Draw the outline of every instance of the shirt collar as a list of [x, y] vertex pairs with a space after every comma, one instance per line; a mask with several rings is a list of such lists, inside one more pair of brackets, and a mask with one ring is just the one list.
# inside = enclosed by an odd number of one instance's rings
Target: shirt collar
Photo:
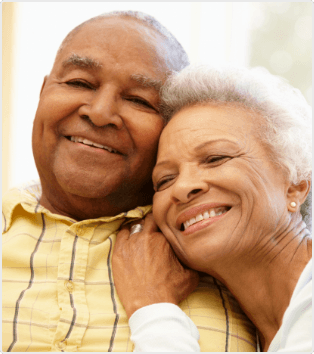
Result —
[[78, 223], [85, 224], [103, 222], [111, 222], [120, 219], [128, 219], [133, 220], [142, 218], [152, 210], [152, 206], [141, 206], [129, 211], [121, 213], [115, 216], [106, 217], [106, 216], [94, 219], [83, 220], [79, 222], [69, 217], [61, 215], [54, 214], [39, 204], [42, 190], [39, 181], [32, 181], [22, 185], [9, 191], [3, 198], [2, 212], [4, 220], [4, 224], [3, 231], [7, 231], [10, 227], [12, 222], [12, 217], [14, 209], [19, 205], [20, 205], [28, 212], [32, 214], [39, 213], [44, 213], [55, 219], [63, 220], [67, 220], [73, 223]]

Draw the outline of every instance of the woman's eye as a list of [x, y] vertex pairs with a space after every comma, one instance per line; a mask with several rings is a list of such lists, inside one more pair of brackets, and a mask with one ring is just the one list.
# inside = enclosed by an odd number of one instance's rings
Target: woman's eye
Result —
[[154, 186], [155, 193], [156, 192], [166, 189], [169, 186], [171, 181], [173, 181], [174, 177], [175, 176], [168, 176], [159, 180]]
[[210, 156], [205, 159], [205, 162], [206, 164], [215, 165], [213, 166], [218, 165], [232, 158], [228, 156], [217, 155], [215, 156]]
[[69, 86], [80, 88], [83, 88], [95, 90], [94, 86], [91, 84], [85, 81], [79, 80], [72, 80], [65, 83]]

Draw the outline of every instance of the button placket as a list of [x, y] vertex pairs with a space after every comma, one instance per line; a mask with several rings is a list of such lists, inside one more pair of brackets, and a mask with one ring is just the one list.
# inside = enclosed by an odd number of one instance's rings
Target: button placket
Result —
[[[63, 351], [78, 351], [74, 348], [80, 347], [89, 321], [89, 314], [86, 300], [86, 296], [84, 282], [89, 250], [89, 245], [88, 238], [92, 237], [92, 230], [84, 225], [76, 225], [71, 227], [66, 234], [63, 240], [62, 248], [62, 258], [59, 259], [62, 265], [60, 268], [59, 277], [63, 280], [59, 282], [60, 297], [60, 304], [62, 308], [61, 318], [67, 322], [59, 322], [56, 336], [55, 349], [59, 348]], [[62, 338], [66, 338], [67, 342], [66, 349], [62, 349], [58, 346], [64, 347], [64, 343], [57, 345]]]
[[58, 349], [63, 350], [65, 349], [67, 345], [67, 341], [65, 340], [62, 341], [58, 342], [57, 341], [56, 345]]
[[70, 280], [66, 280], [64, 284], [65, 287], [69, 293], [72, 293], [74, 290], [74, 283]]

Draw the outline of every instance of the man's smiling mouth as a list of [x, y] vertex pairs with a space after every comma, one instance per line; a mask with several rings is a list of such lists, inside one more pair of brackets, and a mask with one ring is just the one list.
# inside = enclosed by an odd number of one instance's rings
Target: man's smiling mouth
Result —
[[181, 224], [181, 231], [185, 231], [188, 227], [204, 220], [216, 217], [217, 216], [219, 216], [225, 213], [231, 209], [231, 207], [225, 206], [220, 206], [222, 207], [212, 208], [211, 208], [202, 213], [200, 213]]
[[103, 149], [110, 152], [110, 153], [121, 154], [120, 152], [108, 146], [102, 145], [95, 142], [89, 140], [85, 138], [77, 136], [66, 136], [67, 139], [71, 141], [76, 143], [80, 143], [97, 148], [102, 149]]

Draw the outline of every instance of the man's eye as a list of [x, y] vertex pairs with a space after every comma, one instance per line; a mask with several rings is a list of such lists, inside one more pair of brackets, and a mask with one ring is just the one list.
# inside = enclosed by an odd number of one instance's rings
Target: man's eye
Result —
[[69, 86], [80, 88], [83, 88], [95, 90], [94, 86], [91, 84], [85, 81], [81, 80], [72, 80], [65, 83]]
[[171, 185], [171, 181], [173, 181], [175, 177], [176, 176], [168, 176], [159, 180], [154, 186], [155, 193], [156, 192], [161, 191], [165, 189]]
[[156, 110], [154, 106], [152, 105], [147, 101], [141, 98], [137, 97], [127, 97], [126, 99], [129, 101], [134, 103], [134, 104], [142, 106]]

